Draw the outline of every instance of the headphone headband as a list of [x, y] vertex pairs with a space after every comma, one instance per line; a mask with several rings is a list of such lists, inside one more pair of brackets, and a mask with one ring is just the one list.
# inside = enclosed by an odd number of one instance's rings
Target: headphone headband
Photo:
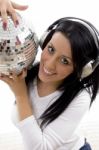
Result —
[[47, 28], [46, 32], [44, 33], [40, 39], [40, 45], [42, 49], [43, 49], [46, 44], [45, 44], [48, 40], [50, 36], [50, 32], [51, 34], [53, 30], [54, 31], [61, 23], [65, 21], [70, 21], [68, 20], [80, 23], [86, 27], [89, 31], [91, 34], [93, 38], [95, 43], [98, 50], [98, 55], [96, 59], [95, 60], [91, 60], [86, 64], [85, 65], [83, 68], [81, 76], [81, 80], [82, 79], [88, 76], [93, 73], [96, 68], [99, 64], [99, 33], [95, 27], [89, 22], [85, 20], [79, 18], [73, 17], [64, 17], [66, 18], [62, 18], [57, 20]]
[[59, 25], [60, 24], [64, 21], [66, 20], [67, 21], [68, 20], [81, 23], [83, 25], [89, 30], [93, 37], [97, 47], [99, 47], [99, 41], [98, 43], [99, 37], [99, 33], [95, 27], [89, 22], [83, 19], [78, 18], [74, 17], [66, 17], [59, 19], [54, 22], [53, 24], [48, 27], [47, 31], [49, 31], [53, 29], [56, 29]]

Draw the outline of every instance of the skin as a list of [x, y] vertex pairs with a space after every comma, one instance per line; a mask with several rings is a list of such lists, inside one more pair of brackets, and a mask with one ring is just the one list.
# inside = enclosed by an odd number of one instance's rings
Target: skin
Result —
[[7, 16], [8, 14], [11, 15], [13, 21], [16, 27], [18, 24], [18, 19], [15, 9], [22, 11], [27, 9], [29, 7], [25, 5], [20, 5], [14, 2], [12, 2], [9, 0], [0, 0], [0, 13], [2, 18], [4, 30], [5, 29], [7, 28]]
[[[38, 87], [39, 95], [42, 96], [43, 96], [50, 93], [55, 91], [59, 85], [63, 82], [64, 78], [65, 78], [70, 74], [73, 72], [73, 65], [71, 49], [70, 43], [68, 39], [66, 39], [66, 38], [62, 33], [58, 32], [54, 34], [52, 38], [47, 45], [43, 51], [41, 55], [40, 67], [38, 77], [39, 75], [40, 83], [39, 85], [38, 83], [39, 89]], [[45, 95], [44, 93], [47, 91], [47, 92]], [[40, 89], [42, 90], [39, 90]]]
[[[73, 69], [72, 57], [70, 44], [68, 40], [60, 33], [55, 33], [51, 40], [47, 45], [43, 51], [42, 54], [41, 59], [39, 72], [38, 77], [38, 81], [37, 86], [39, 95], [42, 96], [47, 95], [51, 93], [56, 90], [59, 85], [63, 80], [63, 79], [71, 73], [72, 73]], [[0, 76], [0, 80], [1, 80], [7, 83], [14, 94], [16, 99], [17, 106], [20, 119], [21, 120], [22, 120], [32, 115], [33, 115], [33, 111], [29, 102], [29, 97], [28, 92], [25, 81], [25, 78], [27, 74], [27, 70], [25, 68], [20, 75], [17, 75], [13, 72], [12, 71], [10, 76], [6, 76], [2, 74]], [[12, 16], [12, 20], [13, 20], [15, 25], [18, 25], [18, 21], [17, 16], [15, 9], [22, 10], [28, 9], [27, 8], [27, 6], [20, 5], [10, 1], [11, 0], [0, 0], [0, 11], [3, 22], [3, 26], [5, 30], [7, 27], [7, 13], [8, 13]], [[69, 63], [70, 64], [65, 63], [67, 64], [62, 63], [65, 62], [63, 61], [67, 62], [65, 58], [69, 58], [67, 59]], [[53, 46], [53, 50], [52, 48]]]
[[[68, 40], [68, 39], [65, 38], [63, 34], [58, 32], [54, 34], [51, 40], [47, 45], [43, 51], [42, 54], [40, 63], [40, 67], [38, 75], [38, 79], [39, 78], [37, 86], [40, 97], [41, 96], [47, 95], [51, 93], [56, 90], [57, 86], [62, 82], [64, 78], [68, 76], [73, 70], [72, 56], [71, 51], [70, 44]], [[0, 80], [1, 80], [7, 83], [14, 94], [15, 95], [18, 111], [20, 118], [20, 120], [22, 120], [32, 115], [33, 115], [32, 109], [30, 104], [29, 101], [29, 97], [27, 87], [25, 82], [25, 78], [27, 75], [27, 71], [25, 68], [20, 75], [17, 75], [13, 72], [10, 73], [10, 76], [2, 75], [0, 76]], [[51, 46], [51, 45], [53, 45], [53, 49]], [[43, 69], [46, 68], [45, 70]], [[49, 46], [50, 45], [50, 48]]]
[[25, 78], [27, 74], [27, 70], [25, 69], [24, 69], [21, 74], [17, 76], [13, 71], [12, 73], [11, 71], [10, 76], [8, 76], [1, 74], [0, 79], [1, 80], [8, 84], [10, 88], [14, 94], [15, 95], [16, 103], [19, 115], [19, 117], [20, 121], [32, 115], [33, 115], [31, 107], [29, 103], [29, 98], [27, 89], [25, 81]]

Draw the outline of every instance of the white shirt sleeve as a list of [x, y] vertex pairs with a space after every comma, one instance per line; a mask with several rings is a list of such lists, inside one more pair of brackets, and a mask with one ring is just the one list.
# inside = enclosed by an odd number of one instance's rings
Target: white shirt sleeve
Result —
[[27, 147], [27, 150], [55, 150], [62, 145], [70, 140], [71, 136], [73, 135], [79, 124], [86, 112], [89, 108], [90, 104], [90, 98], [89, 94], [85, 91], [83, 91], [75, 98], [64, 112], [56, 119], [51, 123], [42, 131], [39, 126], [34, 116], [31, 116], [21, 121], [17, 124], [17, 126], [21, 132], [22, 135]]

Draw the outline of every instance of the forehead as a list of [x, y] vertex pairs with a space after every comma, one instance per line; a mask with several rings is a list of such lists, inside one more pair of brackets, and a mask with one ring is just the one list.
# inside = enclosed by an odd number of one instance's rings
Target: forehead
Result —
[[50, 41], [51, 44], [52, 42], [53, 47], [59, 52], [64, 55], [65, 55], [69, 54], [67, 55], [72, 56], [71, 47], [70, 43], [68, 38], [67, 38], [60, 32], [56, 32], [52, 37]]

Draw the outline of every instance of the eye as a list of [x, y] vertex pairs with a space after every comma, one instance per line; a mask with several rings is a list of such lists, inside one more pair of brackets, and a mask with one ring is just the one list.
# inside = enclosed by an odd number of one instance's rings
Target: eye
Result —
[[61, 57], [61, 63], [64, 64], [68, 65], [69, 63], [69, 61], [67, 59], [63, 57], [62, 59]]
[[48, 49], [49, 53], [52, 53], [50, 54], [54, 53], [55, 50], [54, 49], [52, 46], [48, 45]]

